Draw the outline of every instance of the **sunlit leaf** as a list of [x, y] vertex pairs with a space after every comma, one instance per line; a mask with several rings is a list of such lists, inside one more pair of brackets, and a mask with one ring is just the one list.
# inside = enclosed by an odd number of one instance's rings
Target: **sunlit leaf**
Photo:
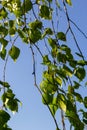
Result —
[[71, 0], [66, 0], [66, 1], [71, 7], [72, 3]]
[[66, 112], [66, 100], [64, 95], [62, 94], [58, 94], [57, 100], [58, 98], [58, 104], [61, 109], [65, 112]]
[[42, 96], [42, 103], [46, 105], [50, 104], [51, 102], [52, 104], [53, 97], [54, 96], [47, 93], [44, 93]]

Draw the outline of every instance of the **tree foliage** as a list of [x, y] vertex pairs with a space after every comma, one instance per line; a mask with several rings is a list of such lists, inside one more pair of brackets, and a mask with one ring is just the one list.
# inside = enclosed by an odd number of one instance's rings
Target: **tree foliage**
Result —
[[[74, 128], [74, 130], [84, 130], [84, 127], [87, 122], [87, 114], [86, 110], [87, 106], [87, 96], [80, 95], [79, 90], [81, 86], [81, 82], [85, 79], [86, 75], [86, 70], [87, 62], [80, 48], [77, 40], [71, 25], [75, 26], [82, 35], [86, 38], [87, 37], [81, 30], [70, 18], [68, 12], [67, 7], [68, 5], [70, 9], [73, 4], [71, 0], [62, 0], [59, 4], [58, 0], [52, 1], [54, 0], [32, 0], [34, 1], [28, 0], [2, 0], [0, 3], [0, 44], [1, 48], [0, 53], [0, 57], [5, 63], [3, 73], [3, 80], [0, 80], [0, 87], [2, 106], [0, 106], [0, 130], [11, 130], [7, 124], [10, 119], [10, 115], [7, 110], [9, 110], [13, 112], [17, 112], [20, 102], [16, 97], [11, 88], [10, 84], [5, 80], [7, 62], [9, 57], [15, 62], [17, 61], [19, 56], [21, 52], [21, 48], [18, 48], [15, 44], [18, 39], [21, 39], [23, 43], [26, 43], [26, 46], [30, 47], [32, 55], [33, 61], [33, 67], [34, 83], [40, 93], [42, 97], [42, 103], [47, 106], [51, 114], [56, 126], [56, 130], [60, 130], [58, 123], [55, 116], [57, 111], [61, 109], [61, 116], [62, 120], [63, 130], [65, 130], [65, 124], [64, 119], [67, 118], [70, 123], [70, 129]], [[34, 49], [38, 50], [39, 55], [42, 59], [42, 64], [45, 69], [42, 73], [43, 78], [39, 86], [37, 83], [36, 76], [37, 76], [36, 71], [35, 65], [36, 63]], [[63, 12], [66, 18], [65, 22], [67, 22], [65, 31], [58, 30], [59, 22], [58, 11]], [[73, 38], [74, 44], [76, 45], [77, 51], [74, 51], [69, 47], [68, 42], [66, 45], [67, 39], [69, 33]], [[39, 45], [41, 41], [44, 47], [46, 47], [46, 52], [42, 51]], [[78, 107], [77, 104], [82, 104], [84, 105], [82, 107]]]

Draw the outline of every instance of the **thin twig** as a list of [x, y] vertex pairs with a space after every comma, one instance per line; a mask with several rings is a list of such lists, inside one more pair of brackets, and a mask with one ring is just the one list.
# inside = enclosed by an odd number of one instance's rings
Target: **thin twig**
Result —
[[61, 114], [62, 122], [63, 130], [66, 130], [65, 126], [64, 117], [63, 111], [61, 109]]
[[75, 22], [70, 19], [68, 20], [78, 29], [81, 34], [83, 34], [83, 35], [87, 40], [87, 35], [77, 26]]
[[[42, 93], [38, 85], [37, 86], [36, 78], [36, 74], [35, 65], [35, 61], [34, 52], [32, 46], [30, 44], [31, 53], [32, 51], [33, 64], [33, 70], [34, 80], [34, 84], [43, 98], [46, 104], [47, 104], [45, 98], [44, 98]], [[57, 128], [57, 130], [59, 130], [58, 126], [57, 121], [50, 108], [48, 104], [47, 107], [49, 110], [51, 114], [51, 116], [52, 116], [54, 121]]]
[[67, 9], [65, 2], [65, 0], [62, 0], [64, 7], [65, 12], [68, 24], [68, 32], [70, 29], [70, 31], [72, 35], [74, 40], [79, 52], [81, 54], [83, 61], [84, 59], [84, 57], [82, 52], [79, 46], [75, 36], [73, 32], [70, 24], [70, 20]]

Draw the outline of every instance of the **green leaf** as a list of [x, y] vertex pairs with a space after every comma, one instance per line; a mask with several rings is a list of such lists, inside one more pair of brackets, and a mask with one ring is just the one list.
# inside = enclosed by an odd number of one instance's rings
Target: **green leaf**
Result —
[[8, 29], [3, 26], [0, 24], [0, 35], [4, 36], [3, 37], [7, 36], [8, 32]]
[[66, 112], [66, 100], [64, 95], [62, 94], [58, 94], [57, 98], [58, 100], [58, 104], [61, 109], [65, 112]]
[[64, 41], [66, 41], [66, 35], [62, 32], [58, 32], [57, 35], [58, 39]]
[[75, 54], [80, 57], [83, 58], [83, 54], [82, 56], [81, 54], [76, 52]]
[[42, 103], [46, 105], [47, 105], [51, 104], [53, 99], [53, 95], [47, 94], [49, 93], [44, 93], [42, 96]]
[[29, 31], [29, 35], [30, 43], [35, 43], [41, 39], [41, 33], [37, 28], [36, 30], [32, 29], [30, 30]]
[[83, 117], [87, 119], [87, 112], [84, 112], [83, 110]]
[[62, 86], [62, 80], [58, 75], [56, 78], [55, 76], [55, 81], [56, 81], [58, 85]]
[[84, 105], [86, 109], [87, 107], [87, 96], [85, 97], [84, 98]]
[[55, 115], [55, 114], [58, 109], [58, 105], [49, 105], [50, 108], [53, 115]]
[[5, 38], [0, 38], [0, 42], [3, 46], [5, 48], [7, 46], [8, 42]]
[[55, 84], [49, 83], [51, 82], [47, 80], [43, 80], [40, 84], [40, 86], [41, 90], [45, 93], [54, 94], [58, 89], [57, 85], [53, 85]]
[[0, 81], [0, 84], [5, 87], [8, 88], [10, 87], [9, 83], [7, 82]]
[[75, 69], [74, 72], [75, 76], [81, 81], [85, 78], [86, 74], [85, 70], [86, 69], [82, 68], [79, 67]]
[[69, 85], [68, 88], [68, 92], [69, 94], [73, 94], [74, 92], [74, 88], [73, 87]]
[[6, 18], [8, 14], [5, 8], [3, 6], [0, 10], [0, 19]]
[[8, 108], [13, 112], [18, 112], [18, 103], [16, 99], [9, 99], [6, 104], [7, 108]]
[[72, 4], [71, 0], [66, 0], [67, 4], [71, 6], [72, 6]]
[[15, 26], [15, 21], [13, 20], [9, 20], [9, 26], [10, 28], [14, 28]]
[[31, 0], [26, 0], [23, 2], [22, 9], [24, 13], [24, 14], [31, 10], [32, 8], [32, 4]]
[[50, 8], [49, 7], [45, 5], [41, 5], [40, 7], [40, 11], [39, 16], [40, 14], [41, 18], [47, 19], [51, 19], [51, 12], [52, 12]]
[[87, 123], [87, 119], [83, 119], [83, 121], [86, 125]]
[[87, 65], [87, 61], [81, 60], [80, 59], [77, 63], [77, 65], [83, 66]]
[[53, 35], [53, 30], [52, 32], [51, 28], [45, 28], [45, 30], [42, 36], [43, 39], [46, 35]]
[[53, 98], [52, 102], [49, 106], [53, 115], [55, 115], [57, 110], [58, 110], [59, 106], [58, 105], [58, 98], [57, 97], [53, 97]]
[[30, 22], [29, 25], [30, 28], [33, 29], [41, 29], [42, 27], [42, 22], [38, 20], [33, 21], [35, 22]]
[[57, 44], [55, 39], [49, 38], [48, 37], [48, 42], [51, 47], [53, 48], [57, 48]]
[[66, 73], [66, 75], [70, 76], [70, 78], [73, 74], [72, 70], [68, 67], [65, 65], [63, 65], [63, 68]]
[[2, 110], [0, 110], [0, 127], [2, 127], [7, 123], [10, 118], [10, 116], [6, 111]]
[[67, 58], [66, 54], [64, 54], [60, 52], [58, 52], [57, 57], [58, 62], [66, 63], [67, 59]]
[[74, 88], [77, 89], [81, 86], [78, 82], [74, 81]]
[[44, 55], [46, 56], [43, 56], [43, 63], [41, 64], [48, 65], [51, 63], [51, 62], [48, 57], [48, 55]]
[[9, 31], [9, 35], [14, 36], [16, 32], [16, 29], [14, 28], [10, 28]]
[[2, 50], [0, 52], [0, 57], [4, 60], [6, 56], [6, 50], [3, 46], [2, 44]]
[[74, 94], [76, 98], [76, 100], [80, 102], [80, 103], [84, 101], [83, 100], [82, 96], [78, 93], [74, 92]]
[[16, 61], [19, 56], [20, 52], [20, 49], [15, 46], [11, 46], [13, 47], [9, 50], [9, 54], [11, 58], [15, 61]]

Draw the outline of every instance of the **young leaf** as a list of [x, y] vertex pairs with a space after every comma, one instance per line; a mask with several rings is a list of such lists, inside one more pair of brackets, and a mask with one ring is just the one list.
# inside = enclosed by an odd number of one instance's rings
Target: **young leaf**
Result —
[[9, 54], [11, 58], [15, 61], [16, 61], [19, 56], [20, 52], [20, 49], [15, 46], [11, 46], [13, 47], [9, 50]]

